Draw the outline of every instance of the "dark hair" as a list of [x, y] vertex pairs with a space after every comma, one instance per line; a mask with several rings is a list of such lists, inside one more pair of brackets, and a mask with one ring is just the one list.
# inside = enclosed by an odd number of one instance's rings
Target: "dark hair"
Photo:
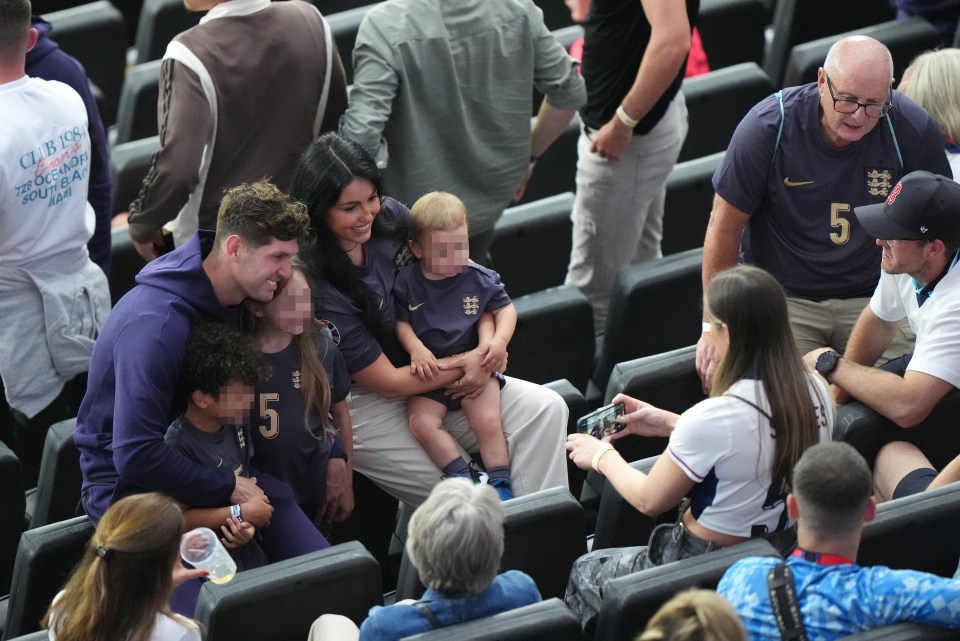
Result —
[[301, 242], [308, 237], [310, 230], [309, 217], [305, 206], [282, 192], [278, 187], [267, 181], [239, 185], [228, 190], [222, 199], [217, 218], [216, 241], [218, 246], [229, 236], [235, 234], [254, 247], [259, 247], [269, 243], [274, 239], [282, 241], [295, 240]]
[[864, 457], [854, 448], [845, 442], [828, 442], [813, 446], [804, 453], [793, 472], [793, 492], [798, 502], [802, 526], [822, 534], [839, 534], [851, 532], [862, 526], [865, 507], [873, 491], [872, 475]]
[[61, 641], [114, 641], [118, 639], [133, 641], [146, 641], [151, 638], [158, 612], [173, 617], [169, 604], [173, 588], [171, 571], [179, 552], [180, 539], [185, 527], [181, 511], [172, 499], [159, 493], [142, 493], [120, 499], [107, 510], [86, 547], [83, 557], [64, 588], [64, 593], [48, 611], [44, 622]]
[[730, 345], [714, 377], [711, 396], [720, 396], [750, 371], [761, 381], [770, 406], [770, 424], [775, 444], [771, 478], [774, 487], [788, 488], [794, 466], [804, 451], [819, 441], [819, 413], [830, 411], [824, 399], [819, 399], [819, 409], [810, 400], [811, 379], [797, 349], [789, 322], [786, 299], [781, 286], [772, 276], [760, 268], [743, 265], [718, 273], [710, 284], [705, 295], [705, 307], [708, 316], [718, 331], [721, 324], [726, 324]]
[[187, 343], [182, 375], [182, 386], [184, 391], [189, 394], [197, 390], [218, 399], [220, 389], [236, 379], [250, 385], [260, 384], [268, 378], [269, 370], [261, 354], [255, 347], [251, 338], [221, 323], [202, 321], [194, 324]]
[[0, 0], [0, 60], [8, 60], [26, 53], [25, 48], [31, 22], [31, 4], [29, 0]]
[[[365, 326], [378, 338], [382, 332], [378, 319], [379, 299], [362, 281], [352, 276], [352, 264], [328, 226], [327, 217], [329, 210], [336, 204], [345, 188], [356, 178], [370, 181], [378, 194], [383, 195], [382, 178], [373, 158], [362, 146], [333, 132], [327, 132], [308, 147], [299, 160], [291, 188], [291, 195], [306, 205], [310, 215], [312, 234], [299, 252], [312, 282], [325, 281], [349, 298], [361, 311], [361, 318]], [[373, 237], [395, 237], [401, 232], [379, 215], [374, 218], [371, 232]]]

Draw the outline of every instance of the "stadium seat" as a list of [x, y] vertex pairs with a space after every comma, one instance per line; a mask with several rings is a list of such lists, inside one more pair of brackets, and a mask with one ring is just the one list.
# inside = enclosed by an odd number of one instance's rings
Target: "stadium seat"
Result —
[[[678, 513], [676, 509], [672, 509], [661, 515], [654, 517], [641, 513], [622, 497], [612, 484], [607, 482], [603, 486], [592, 549], [596, 550], [619, 547], [640, 546], [648, 543], [650, 535], [655, 526], [661, 523], [675, 523]], [[649, 472], [660, 456], [653, 456], [631, 462], [630, 466], [645, 473]], [[617, 441], [618, 446], [624, 441]]]
[[772, 38], [765, 53], [764, 68], [775, 86], [788, 86], [781, 83], [789, 52], [794, 46], [821, 38], [860, 29], [893, 19], [895, 14], [888, 0], [864, 0], [860, 2], [837, 2], [833, 0], [777, 0], [771, 26]]
[[376, 3], [369, 4], [329, 14], [329, 9], [325, 8], [323, 1], [314, 3], [320, 10], [328, 22], [344, 67], [347, 83], [351, 84], [353, 80], [353, 52], [359, 27], [366, 14]]
[[[499, 570], [520, 570], [533, 577], [543, 598], [563, 597], [571, 565], [575, 560], [586, 552], [583, 508], [566, 489], [557, 487], [529, 494], [504, 502], [505, 517], [504, 528], [504, 551]], [[396, 600], [421, 597], [425, 588], [404, 549], [398, 582]]]
[[500, 275], [510, 297], [518, 297], [562, 285], [565, 279], [572, 243], [572, 225], [570, 217], [574, 199], [573, 192], [567, 192], [509, 208], [497, 222], [490, 250], [492, 266]]
[[205, 641], [233, 641], [244, 638], [277, 641], [304, 641], [315, 618], [326, 613], [341, 614], [360, 624], [372, 606], [382, 604], [380, 568], [372, 556], [358, 542], [351, 542], [240, 573], [231, 582], [221, 585], [206, 582], [201, 589], [194, 617], [206, 631]]
[[556, 597], [541, 602], [492, 616], [407, 637], [403, 641], [460, 641], [466, 639], [473, 641], [581, 641], [581, 633], [579, 623], [573, 613]]
[[[132, 66], [125, 77], [119, 103], [116, 126], [112, 131], [112, 144], [117, 145], [158, 135], [158, 109], [159, 85], [162, 61], [157, 59]], [[125, 208], [129, 203], [117, 204]]]
[[871, 36], [886, 45], [890, 51], [894, 62], [894, 77], [898, 79], [902, 78], [903, 72], [916, 56], [926, 51], [940, 47], [940, 37], [935, 28], [922, 18], [914, 17], [903, 20], [895, 20], [798, 45], [791, 50], [784, 74], [784, 86], [798, 85], [816, 81], [818, 69], [822, 66], [829, 48], [838, 40], [843, 37], [857, 34]]
[[957, 525], [960, 521], [960, 483], [954, 483], [943, 487], [883, 503], [878, 506], [876, 518], [865, 525], [859, 549], [857, 560], [862, 566], [883, 565], [898, 569], [911, 569], [928, 572], [946, 577], [953, 577], [960, 554], [960, 539], [957, 535]]
[[100, 111], [104, 125], [109, 126], [114, 123], [126, 64], [127, 29], [123, 14], [108, 0], [100, 0], [42, 15], [53, 27], [50, 36], [65, 51], [74, 57], [83, 65], [90, 80], [102, 93], [104, 98]]
[[762, 539], [756, 539], [741, 544], [709, 552], [703, 555], [678, 561], [611, 580], [604, 594], [594, 637], [595, 641], [621, 641], [634, 638], [646, 625], [648, 621], [664, 603], [680, 591], [692, 588], [714, 589], [725, 572], [732, 564], [743, 558], [756, 556], [779, 557], [778, 553], [770, 543]]
[[7, 639], [39, 630], [39, 623], [51, 601], [64, 584], [82, 555], [87, 542], [93, 534], [94, 528], [86, 515], [24, 532], [20, 539], [13, 571], [10, 596], [6, 606], [6, 613], [3, 637]]
[[564, 377], [581, 391], [585, 392], [592, 368], [595, 348], [595, 337], [592, 307], [578, 287], [561, 286], [513, 299], [518, 317], [517, 326], [509, 347], [509, 374], [535, 383], [544, 383]]
[[661, 247], [664, 256], [704, 246], [704, 238], [712, 207], [714, 192], [712, 181], [713, 173], [723, 160], [725, 151], [676, 164], [667, 179], [663, 226], [663, 235]]
[[116, 145], [111, 148], [110, 159], [112, 182], [112, 201], [114, 205], [114, 214], [128, 211], [130, 205], [140, 192], [143, 180], [149, 170], [153, 156], [160, 149], [159, 136], [153, 136], [146, 139], [137, 140]]
[[873, 410], [859, 402], [854, 401], [842, 406], [838, 410], [834, 428], [833, 439], [848, 442], [860, 452], [871, 466], [880, 448], [887, 443], [896, 440], [908, 441], [920, 448], [930, 459], [937, 469], [941, 469], [960, 453], [960, 430], [956, 429], [957, 410], [960, 406], [960, 390], [953, 389], [937, 405], [931, 413], [920, 425], [907, 429], [903, 429]]
[[766, 9], [761, 0], [701, 0], [699, 12], [696, 23], [711, 71], [745, 62], [762, 63], [765, 37], [764, 33], [767, 22]]
[[843, 637], [842, 641], [955, 641], [957, 637], [957, 630], [938, 628], [912, 623], [899, 623]]
[[26, 517], [31, 529], [72, 518], [83, 513], [80, 504], [82, 477], [79, 461], [79, 453], [73, 441], [73, 437], [76, 427], [76, 419], [72, 418], [52, 425], [46, 434], [37, 488], [27, 493], [27, 504]]
[[527, 185], [520, 204], [528, 203], [558, 194], [574, 191], [578, 153], [577, 148], [581, 125], [580, 116], [576, 115], [564, 131], [540, 158]]
[[689, 115], [689, 130], [678, 161], [690, 160], [725, 150], [735, 129], [745, 114], [758, 102], [772, 93], [774, 88], [768, 76], [756, 63], [746, 62], [683, 80], [682, 88]]
[[163, 55], [169, 42], [178, 34], [198, 24], [204, 12], [190, 12], [185, 8], [183, 0], [143, 0], [136, 30], [134, 49], [136, 53], [134, 63], [139, 64], [160, 59]]
[[22, 471], [19, 459], [7, 445], [0, 440], [0, 595], [7, 595], [9, 591], [18, 542], [23, 531], [25, 507]]
[[693, 249], [666, 257], [629, 266], [619, 273], [613, 285], [610, 308], [592, 379], [599, 390], [606, 389], [614, 365], [621, 362], [693, 344], [699, 339], [701, 311], [701, 275], [702, 249]]

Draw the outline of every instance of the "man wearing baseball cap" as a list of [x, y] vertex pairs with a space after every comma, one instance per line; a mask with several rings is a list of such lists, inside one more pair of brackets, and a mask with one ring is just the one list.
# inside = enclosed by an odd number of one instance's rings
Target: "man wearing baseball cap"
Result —
[[[855, 213], [865, 231], [877, 239], [876, 243], [882, 248], [881, 277], [870, 302], [859, 317], [843, 356], [828, 349], [813, 351], [805, 357], [806, 362], [833, 384], [836, 401], [842, 403], [852, 396], [903, 428], [912, 428], [921, 424], [937, 404], [952, 388], [960, 387], [960, 269], [955, 268], [960, 251], [960, 185], [949, 178], [924, 171], [915, 171], [903, 177], [884, 202], [855, 208]], [[886, 349], [895, 333], [898, 322], [906, 317], [917, 336], [914, 352], [891, 360], [879, 368], [871, 367]], [[956, 434], [936, 434], [938, 452], [925, 452], [927, 456], [945, 462], [960, 452], [960, 431]], [[909, 432], [911, 439], [922, 431], [922, 427]]]

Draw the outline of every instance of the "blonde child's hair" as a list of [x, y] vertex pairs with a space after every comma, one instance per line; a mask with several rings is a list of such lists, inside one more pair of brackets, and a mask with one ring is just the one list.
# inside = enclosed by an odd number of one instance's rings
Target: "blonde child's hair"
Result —
[[467, 209], [463, 202], [456, 196], [446, 192], [432, 191], [419, 198], [410, 209], [409, 239], [418, 243], [422, 242], [423, 236], [429, 232], [450, 230], [467, 224]]
[[711, 590], [693, 589], [679, 593], [662, 606], [650, 620], [644, 631], [634, 641], [746, 641], [746, 633], [737, 613], [726, 599]]

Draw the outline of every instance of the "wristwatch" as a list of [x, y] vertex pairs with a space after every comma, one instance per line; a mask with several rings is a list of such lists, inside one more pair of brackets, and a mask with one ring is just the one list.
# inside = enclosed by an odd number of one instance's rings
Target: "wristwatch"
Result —
[[815, 367], [816, 371], [826, 378], [835, 371], [841, 358], [840, 354], [834, 351], [828, 351], [821, 354], [818, 358]]

